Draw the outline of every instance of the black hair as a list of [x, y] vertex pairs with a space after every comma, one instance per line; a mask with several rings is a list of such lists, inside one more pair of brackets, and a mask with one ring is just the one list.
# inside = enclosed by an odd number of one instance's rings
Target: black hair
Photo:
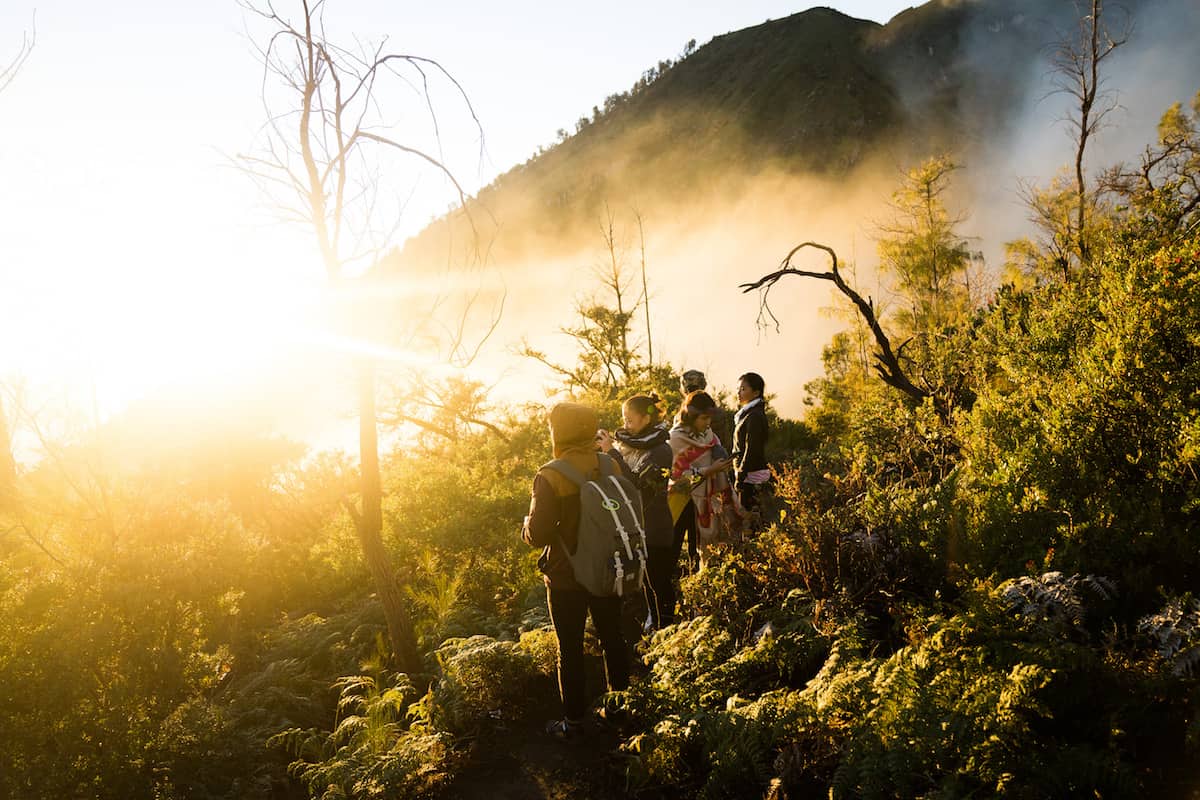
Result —
[[739, 381], [744, 381], [752, 390], [757, 392], [759, 396], [765, 398], [765, 384], [764, 380], [759, 374], [752, 372], [747, 372], [739, 377]]
[[685, 395], [679, 414], [679, 423], [691, 427], [699, 416], [710, 413], [716, 409], [716, 404], [712, 397], [703, 390], [697, 390]]
[[662, 399], [652, 391], [649, 395], [641, 394], [630, 397], [623, 402], [623, 409], [630, 410], [643, 415], [650, 415], [651, 425], [659, 421], [662, 416], [662, 410], [659, 405]]

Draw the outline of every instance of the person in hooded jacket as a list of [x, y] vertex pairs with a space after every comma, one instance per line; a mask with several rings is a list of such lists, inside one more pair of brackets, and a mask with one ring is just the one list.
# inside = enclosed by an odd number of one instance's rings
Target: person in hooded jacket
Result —
[[601, 437], [601, 449], [612, 451], [621, 461], [629, 478], [642, 494], [643, 524], [648, 554], [645, 596], [649, 611], [649, 627], [654, 629], [673, 624], [675, 619], [674, 567], [678, 557], [673, 547], [674, 527], [668, 500], [667, 488], [673, 456], [667, 430], [661, 423], [661, 400], [656, 394], [630, 396], [622, 406], [623, 429], [617, 430], [613, 439]]
[[[558, 645], [558, 679], [564, 717], [547, 725], [547, 732], [561, 738], [571, 737], [583, 724], [586, 712], [584, 658], [584, 631], [589, 612], [604, 652], [606, 678], [609, 690], [618, 691], [628, 688], [630, 670], [629, 655], [621, 628], [621, 596], [600, 597], [592, 595], [577, 582], [565, 548], [573, 552], [577, 546], [581, 508], [579, 488], [555, 470], [544, 467], [534, 477], [529, 514], [525, 518], [522, 536], [527, 545], [544, 548], [539, 563], [547, 589], [548, 606]], [[597, 451], [598, 414], [590, 407], [575, 403], [559, 403], [548, 414], [554, 458], [565, 460], [591, 480], [601, 478], [600, 459], [609, 457]]]

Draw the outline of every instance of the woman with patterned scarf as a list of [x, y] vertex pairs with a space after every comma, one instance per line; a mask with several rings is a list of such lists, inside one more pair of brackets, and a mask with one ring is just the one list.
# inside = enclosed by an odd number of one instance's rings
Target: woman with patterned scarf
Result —
[[[724, 449], [711, 428], [712, 413], [716, 407], [715, 401], [704, 391], [696, 391], [686, 395], [676, 426], [670, 431], [670, 444], [673, 454], [671, 474], [673, 490], [689, 492], [694, 505], [698, 532], [701, 570], [705, 565], [705, 552], [707, 547], [724, 536], [730, 529], [739, 525], [742, 514], [727, 474], [733, 463], [732, 459], [723, 457]], [[719, 459], [714, 451], [723, 455]]]

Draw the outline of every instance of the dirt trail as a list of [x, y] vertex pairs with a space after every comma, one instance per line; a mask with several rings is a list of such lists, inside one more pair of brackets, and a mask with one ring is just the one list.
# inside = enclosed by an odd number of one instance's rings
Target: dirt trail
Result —
[[475, 741], [465, 763], [443, 790], [442, 796], [456, 800], [562, 800], [581, 798], [589, 800], [606, 800], [626, 797], [622, 759], [616, 749], [621, 739], [616, 731], [598, 722], [589, 723], [583, 732], [567, 741], [558, 741], [544, 732], [545, 719], [531, 717], [520, 720], [496, 723]]
[[[545, 732], [546, 723], [562, 714], [556, 681], [549, 677], [529, 697], [523, 708], [499, 709], [500, 719], [493, 720], [481, 731], [439, 796], [448, 800], [614, 800], [630, 797], [625, 778], [628, 757], [617, 751], [623, 737], [616, 727], [590, 714], [582, 732], [563, 742]], [[604, 669], [598, 644], [590, 634], [585, 658], [587, 697], [597, 698], [605, 689]], [[639, 614], [626, 614], [626, 641], [635, 642], [640, 634]], [[633, 680], [638, 681], [647, 670], [631, 652]]]

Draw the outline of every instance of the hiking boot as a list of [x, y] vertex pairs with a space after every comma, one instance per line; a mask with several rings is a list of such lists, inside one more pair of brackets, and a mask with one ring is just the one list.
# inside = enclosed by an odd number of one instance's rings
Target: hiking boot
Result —
[[626, 724], [629, 720], [629, 714], [625, 707], [621, 706], [610, 706], [606, 705], [599, 708], [595, 713], [598, 719], [610, 726], [620, 728]]
[[548, 734], [557, 739], [564, 741], [574, 738], [583, 732], [584, 722], [581, 720], [572, 720], [565, 718], [547, 723], [545, 729]]

